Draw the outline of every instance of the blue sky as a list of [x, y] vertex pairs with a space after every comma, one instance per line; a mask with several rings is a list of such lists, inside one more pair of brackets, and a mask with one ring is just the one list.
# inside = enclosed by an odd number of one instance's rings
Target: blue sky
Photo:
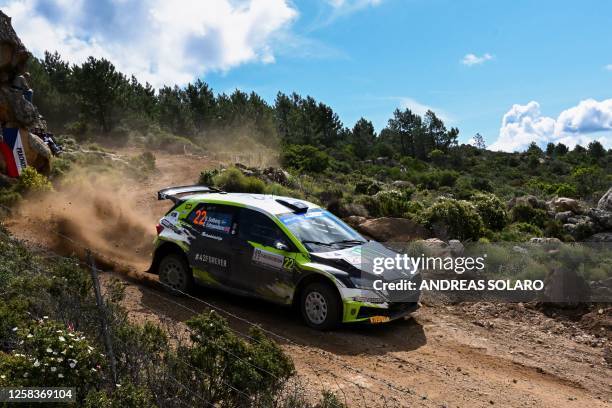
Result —
[[236, 88], [256, 91], [272, 103], [277, 92], [308, 94], [332, 106], [347, 127], [363, 116], [373, 121], [379, 131], [396, 107], [408, 107], [421, 112], [429, 108], [440, 114], [450, 125], [460, 127], [460, 141], [465, 142], [479, 131], [495, 149], [522, 150], [532, 139], [541, 144], [560, 141], [571, 145], [597, 139], [612, 148], [612, 2], [602, 1], [521, 0], [505, 1], [465, 0], [320, 0], [300, 1], [278, 0], [209, 0], [178, 3], [158, 0], [84, 2], [72, 7], [67, 0], [4, 0], [2, 10], [14, 17], [14, 24], [25, 43], [36, 54], [53, 47], [74, 63], [91, 54], [110, 58], [121, 70], [158, 85], [173, 82], [184, 83], [200, 76], [218, 92], [230, 92]]

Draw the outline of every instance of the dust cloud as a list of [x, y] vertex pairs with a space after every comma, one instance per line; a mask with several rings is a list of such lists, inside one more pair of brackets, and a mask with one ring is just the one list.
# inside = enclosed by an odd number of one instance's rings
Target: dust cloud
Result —
[[84, 259], [86, 248], [91, 249], [100, 266], [123, 271], [145, 271], [150, 261], [155, 233], [155, 225], [158, 218], [146, 199], [142, 197], [142, 184], [134, 180], [128, 180], [110, 176], [86, 175], [81, 174], [70, 177], [55, 191], [29, 198], [23, 201], [12, 221], [12, 230], [22, 237], [40, 244], [44, 243], [53, 251], [65, 256], [74, 255]]

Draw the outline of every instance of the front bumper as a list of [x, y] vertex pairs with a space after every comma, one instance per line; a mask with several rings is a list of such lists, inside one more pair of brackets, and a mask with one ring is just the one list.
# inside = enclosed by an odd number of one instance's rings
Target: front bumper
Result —
[[344, 314], [343, 323], [381, 324], [402, 318], [410, 314], [419, 308], [419, 304], [417, 301], [413, 302], [393, 303], [382, 305], [377, 305], [365, 304], [360, 302], [350, 301], [344, 301]]

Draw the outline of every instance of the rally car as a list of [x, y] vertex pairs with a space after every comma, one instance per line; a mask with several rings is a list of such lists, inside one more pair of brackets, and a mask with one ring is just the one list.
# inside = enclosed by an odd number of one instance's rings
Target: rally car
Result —
[[149, 272], [159, 275], [160, 282], [173, 293], [188, 293], [196, 283], [238, 294], [261, 298], [284, 305], [293, 305], [299, 308], [306, 323], [315, 329], [329, 329], [342, 322], [382, 323], [405, 317], [418, 308], [419, 290], [395, 292], [374, 289], [373, 280], [400, 280], [421, 281], [417, 270], [382, 276], [374, 275], [366, 261], [374, 256], [394, 257], [396, 253], [376, 242], [367, 240], [337, 217], [315, 204], [293, 198], [259, 194], [227, 193], [208, 186], [182, 186], [168, 188], [158, 192], [158, 199], [173, 201], [172, 207], [158, 224], [152, 265]]

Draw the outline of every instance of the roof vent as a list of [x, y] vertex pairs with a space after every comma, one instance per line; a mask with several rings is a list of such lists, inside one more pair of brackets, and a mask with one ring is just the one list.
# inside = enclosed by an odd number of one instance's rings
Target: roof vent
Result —
[[303, 213], [307, 212], [308, 208], [309, 207], [305, 204], [301, 202], [296, 201], [292, 202], [282, 199], [276, 199], [277, 202], [289, 208], [295, 213]]

